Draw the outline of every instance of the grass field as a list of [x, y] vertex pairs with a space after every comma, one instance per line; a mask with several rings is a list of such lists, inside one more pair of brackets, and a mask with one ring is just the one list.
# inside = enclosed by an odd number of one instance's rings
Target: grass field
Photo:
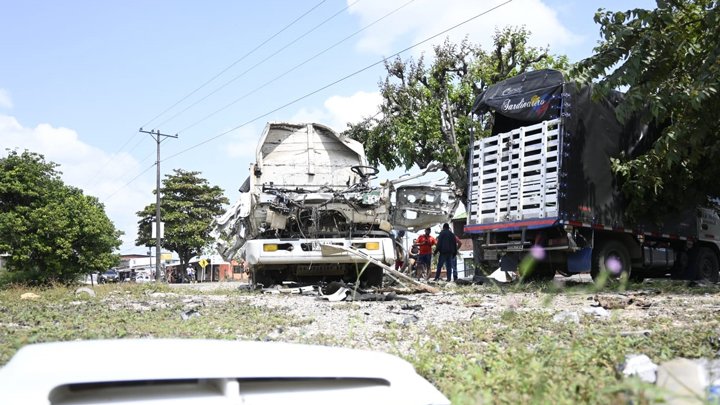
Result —
[[[697, 358], [717, 358], [720, 351], [720, 290], [715, 286], [689, 287], [685, 283], [659, 282], [625, 286], [622, 296], [612, 286], [598, 292], [588, 285], [557, 287], [551, 283], [506, 287], [460, 287], [452, 289], [452, 296], [467, 309], [495, 300], [504, 304], [465, 320], [421, 328], [386, 321], [381, 331], [372, 334], [372, 340], [383, 343], [384, 350], [403, 357], [456, 404], [496, 403], [601, 404], [650, 403], [664, 394], [654, 386], [621, 376], [620, 369], [627, 354], [644, 353], [657, 363], [678, 357]], [[124, 285], [95, 286], [96, 296], [75, 293], [75, 287], [55, 287], [42, 289], [8, 288], [0, 291], [0, 365], [7, 363], [15, 352], [24, 345], [41, 342], [92, 339], [164, 337], [265, 340], [279, 329], [300, 331], [317, 321], [313, 316], [289, 316], [283, 308], [264, 306], [258, 293], [231, 288], [212, 291], [174, 290], [164, 285]], [[579, 322], [554, 321], [554, 317], [564, 310], [577, 308], [598, 295], [625, 299], [606, 319], [580, 313]], [[297, 333], [286, 338], [293, 342], [371, 348], [374, 343], [353, 341], [360, 334], [348, 333], [342, 337]], [[347, 312], [346, 328], [359, 330], [364, 324], [353, 313], [363, 308], [355, 304], [340, 303], [332, 309]], [[194, 308], [202, 308], [204, 316], [179, 316], [192, 314]], [[35, 298], [20, 298], [27, 293], [37, 294]], [[626, 333], [641, 330], [647, 333]]]

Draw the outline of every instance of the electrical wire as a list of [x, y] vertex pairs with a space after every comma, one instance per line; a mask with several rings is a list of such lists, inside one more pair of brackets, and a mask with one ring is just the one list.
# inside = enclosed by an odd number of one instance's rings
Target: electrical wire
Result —
[[[227, 134], [274, 113], [298, 102], [337, 84], [385, 62], [387, 59], [395, 57], [409, 50], [419, 46], [459, 27], [500, 8], [512, 2], [514, 0], [506, 0], [506, 1], [486, 10], [423, 40], [392, 54], [392, 55], [377, 62], [373, 63], [304, 95], [294, 99], [282, 105], [242, 123], [229, 130], [225, 131], [174, 154], [160, 161], [165, 162], [215, 140]], [[105, 201], [127, 187], [141, 176], [154, 167], [155, 163], [137, 175], [120, 188], [102, 200]]]
[[280, 34], [288, 29], [328, 0], [322, 0], [281, 29], [241, 57], [233, 62], [225, 68], [206, 81], [194, 90], [183, 97], [178, 101], [151, 119], [140, 127], [147, 127], [152, 122], [169, 111], [176, 106], [200, 90], [226, 72], [237, 64], [245, 59], [261, 48]]
[[[359, 0], [356, 1], [342, 9], [310, 29], [276, 51], [239, 74], [222, 84], [214, 90], [198, 100], [156, 125], [159, 127], [176, 118], [190, 109], [208, 98], [238, 79], [244, 76], [251, 71], [261, 65], [310, 34], [345, 11], [356, 4]], [[411, 0], [411, 2], [416, 0]]]
[[108, 200], [122, 190], [127, 187], [136, 180], [144, 174], [151, 169], [156, 166], [156, 163], [153, 163], [153, 164], [138, 174], [122, 186], [107, 196], [103, 199], [102, 198], [102, 202], [104, 202]]
[[179, 131], [178, 132], [183, 132], [193, 127], [219, 113], [223, 111], [242, 100], [262, 89], [273, 83], [311, 61], [315, 59], [353, 37], [381, 21], [414, 2], [416, 0], [409, 0], [409, 1], [400, 6], [353, 33], [321, 51], [279, 75], [237, 98], [219, 109], [209, 114]]
[[[260, 49], [272, 40], [298, 22], [327, 1], [328, 0], [322, 0], [316, 4], [259, 44], [206, 81], [173, 104], [139, 127], [146, 127], [158, 118], [162, 116], [212, 82], [236, 65]], [[135, 132], [113, 153], [108, 156], [100, 167], [100, 169], [93, 172], [94, 177], [90, 183], [92, 185], [96, 185], [106, 170], [108, 166], [124, 148], [141, 133]], [[142, 139], [126, 152], [131, 153], [142, 141]]]
[[506, 0], [506, 1], [484, 11], [455, 25], [401, 50], [389, 56], [349, 74], [321, 87], [271, 110], [261, 114], [230, 129], [191, 146], [165, 158], [162, 162], [169, 160], [199, 147], [217, 139], [245, 126], [285, 108], [335, 85], [361, 73], [383, 63], [388, 59], [392, 58], [432, 40], [476, 19], [502, 7], [512, 2], [514, 0]]

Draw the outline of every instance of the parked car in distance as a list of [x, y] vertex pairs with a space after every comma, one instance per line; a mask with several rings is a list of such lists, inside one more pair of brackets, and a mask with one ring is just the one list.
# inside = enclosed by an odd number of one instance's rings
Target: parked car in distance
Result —
[[116, 269], [115, 271], [114, 269], [110, 269], [105, 272], [99, 275], [97, 280], [99, 284], [115, 282], [118, 282], [120, 277], [119, 278], [119, 274]]
[[140, 283], [155, 282], [155, 279], [149, 276], [148, 274], [140, 273], [141, 274], [137, 274], [135, 278], [135, 282]]

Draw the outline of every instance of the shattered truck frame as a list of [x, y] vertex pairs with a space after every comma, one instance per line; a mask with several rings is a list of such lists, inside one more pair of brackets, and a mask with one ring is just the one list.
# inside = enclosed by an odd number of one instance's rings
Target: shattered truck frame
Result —
[[[241, 188], [240, 198], [216, 223], [215, 232], [219, 242], [217, 249], [226, 260], [241, 259], [249, 267], [253, 283], [267, 286], [289, 280], [313, 282], [327, 280], [359, 281], [367, 285], [382, 285], [383, 268], [362, 258], [363, 253], [387, 265], [393, 265], [398, 258], [393, 243], [392, 230], [416, 230], [449, 220], [456, 206], [455, 192], [450, 186], [420, 185], [397, 185], [415, 177], [407, 176], [395, 181], [388, 181], [377, 187], [370, 184], [379, 170], [368, 165], [362, 144], [338, 134], [328, 127], [315, 123], [272, 122], [265, 127], [257, 147], [255, 163], [251, 164], [249, 176]], [[329, 254], [330, 249], [322, 249], [323, 244], [351, 249], [339, 254]]]

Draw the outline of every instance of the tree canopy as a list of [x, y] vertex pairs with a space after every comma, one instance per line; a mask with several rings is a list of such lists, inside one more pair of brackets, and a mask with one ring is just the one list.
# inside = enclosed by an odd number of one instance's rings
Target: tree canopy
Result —
[[[567, 57], [550, 55], [548, 49], [529, 46], [530, 32], [524, 28], [506, 28], [496, 32], [493, 39], [494, 45], [490, 51], [483, 50], [479, 45], [470, 43], [467, 39], [456, 45], [446, 40], [442, 45], [434, 47], [434, 60], [427, 66], [423, 55], [417, 61], [412, 58], [404, 61], [399, 58], [385, 63], [387, 77], [379, 85], [383, 100], [378, 113], [357, 123], [351, 123], [345, 134], [363, 143], [369, 160], [374, 165], [381, 164], [388, 169], [399, 167], [410, 168], [415, 164], [424, 169], [432, 162], [440, 163], [443, 170], [464, 196], [467, 189], [466, 163], [469, 155], [470, 129], [475, 125], [469, 116], [475, 98], [490, 85], [526, 71], [545, 68], [568, 69]], [[476, 128], [476, 137], [486, 136], [489, 122]]]
[[[199, 177], [199, 172], [187, 171], [180, 169], [175, 169], [172, 174], [166, 175], [162, 182], [161, 193], [161, 220], [165, 225], [162, 246], [178, 254], [183, 267], [206, 246], [213, 240], [210, 234], [213, 219], [223, 212], [223, 204], [228, 204], [229, 200], [223, 195], [223, 190], [216, 186], [210, 186], [207, 180]], [[156, 239], [151, 237], [151, 224], [155, 221], [156, 213], [156, 205], [152, 203], [136, 214], [140, 217], [138, 235], [136, 245], [155, 246]]]
[[118, 263], [119, 258], [114, 252], [121, 244], [119, 237], [122, 233], [116, 229], [105, 213], [103, 205], [94, 197], [84, 195], [81, 189], [65, 185], [61, 179], [55, 163], [45, 161], [42, 155], [26, 151], [22, 153], [10, 150], [7, 157], [0, 159], [0, 253], [8, 254], [7, 263], [11, 281], [35, 283], [45, 283], [55, 281], [71, 281], [79, 275], [108, 269]]
[[601, 94], [614, 89], [625, 91], [625, 96], [617, 110], [619, 120], [624, 121], [635, 115], [657, 123], [661, 130], [651, 141], [652, 149], [641, 156], [625, 156], [614, 161], [614, 168], [620, 176], [624, 193], [629, 197], [631, 214], [641, 212], [647, 207], [682, 208], [694, 203], [699, 203], [709, 195], [720, 196], [720, 164], [720, 138], [717, 133], [720, 126], [720, 99], [718, 92], [720, 81], [720, 17], [717, 0], [658, 0], [655, 10], [635, 9], [623, 12], [599, 10], [594, 21], [599, 24], [603, 40], [594, 50], [594, 55], [580, 62], [573, 73], [582, 81], [598, 80], [596, 91]]

